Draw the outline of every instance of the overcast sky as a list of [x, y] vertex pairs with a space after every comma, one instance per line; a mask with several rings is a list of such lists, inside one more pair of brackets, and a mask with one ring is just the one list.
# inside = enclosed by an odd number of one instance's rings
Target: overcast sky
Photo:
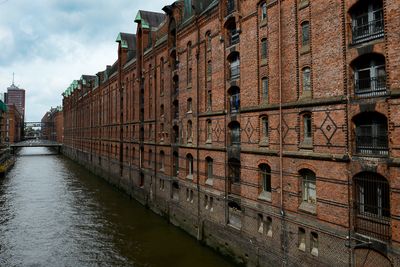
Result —
[[171, 4], [174, 0], [149, 0], [145, 1], [135, 0], [0, 0], [0, 92], [5, 92], [12, 82], [12, 73], [15, 72], [15, 84], [26, 91], [26, 121], [40, 121], [45, 112], [51, 108], [62, 104], [62, 93], [74, 79], [79, 79], [82, 74], [94, 74], [105, 69], [106, 64], [111, 65], [117, 58], [117, 46], [115, 40], [119, 32], [135, 33], [136, 29], [134, 19], [139, 9], [160, 12], [163, 6]]

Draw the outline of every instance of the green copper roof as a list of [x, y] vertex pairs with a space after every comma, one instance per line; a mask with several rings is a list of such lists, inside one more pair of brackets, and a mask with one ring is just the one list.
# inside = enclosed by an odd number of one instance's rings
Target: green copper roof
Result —
[[123, 39], [121, 35], [121, 33], [119, 33], [117, 37], [116, 42], [117, 42], [121, 43], [121, 47], [124, 48], [128, 49], [128, 44], [127, 40]]

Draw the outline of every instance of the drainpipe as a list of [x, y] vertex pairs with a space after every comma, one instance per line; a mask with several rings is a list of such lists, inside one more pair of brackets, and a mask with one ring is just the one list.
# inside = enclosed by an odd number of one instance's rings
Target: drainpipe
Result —
[[280, 126], [279, 135], [279, 165], [280, 187], [281, 192], [280, 197], [280, 211], [281, 215], [282, 235], [283, 260], [282, 265], [285, 266], [287, 265], [286, 252], [286, 236], [285, 217], [284, 204], [284, 200], [283, 193], [284, 195], [283, 184], [283, 144], [282, 123], [283, 119], [282, 110], [282, 59], [281, 42], [282, 44], [281, 36], [282, 32], [281, 27], [281, 0], [278, 0], [278, 22], [279, 20], [278, 27], [278, 53], [279, 61], [278, 59], [279, 82], [279, 128]]
[[[196, 61], [196, 65], [197, 63], [196, 70], [196, 121], [197, 129], [199, 129], [199, 90], [200, 84], [199, 80], [200, 74], [199, 75], [200, 63], [200, 28], [198, 22], [198, 15], [196, 9], [195, 11], [196, 13], [195, 18], [195, 22], [197, 30], [197, 40]], [[197, 149], [196, 156], [197, 157], [196, 164], [197, 172], [196, 183], [198, 196], [197, 200], [198, 218], [198, 226], [197, 239], [199, 240], [203, 239], [201, 237], [202, 233], [203, 223], [202, 219], [200, 217], [200, 185], [199, 180], [200, 176], [199, 167], [199, 131], [197, 131], [196, 134], [196, 145]]]

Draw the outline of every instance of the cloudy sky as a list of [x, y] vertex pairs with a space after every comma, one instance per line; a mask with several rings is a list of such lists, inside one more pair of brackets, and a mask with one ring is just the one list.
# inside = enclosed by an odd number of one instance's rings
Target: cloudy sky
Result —
[[15, 84], [26, 91], [26, 121], [39, 121], [48, 109], [62, 104], [62, 93], [74, 79], [79, 79], [82, 74], [93, 74], [105, 69], [106, 64], [111, 65], [117, 59], [117, 46], [115, 40], [119, 32], [135, 33], [136, 27], [134, 20], [138, 9], [161, 12], [162, 6], [173, 3], [173, 0], [150, 0], [144, 1], [134, 0], [0, 0], [0, 92], [4, 92], [12, 82], [12, 73], [15, 72]]

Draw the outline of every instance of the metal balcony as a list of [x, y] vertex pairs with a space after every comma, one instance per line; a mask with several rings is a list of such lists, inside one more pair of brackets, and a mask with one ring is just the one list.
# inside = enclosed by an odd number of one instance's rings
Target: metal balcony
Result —
[[[352, 29], [353, 43], [355, 44], [374, 39], [383, 37], [384, 35], [384, 29], [383, 10], [381, 9], [373, 12], [373, 17], [377, 18], [377, 19], [370, 21], [367, 20], [369, 19], [364, 19], [368, 22], [353, 25]], [[363, 14], [365, 15], [360, 16], [357, 18], [355, 18], [356, 21], [360, 20], [361, 21], [363, 17], [368, 18], [368, 14]]]
[[380, 76], [374, 77], [361, 79], [357, 79], [355, 82], [355, 94], [358, 96], [365, 97], [369, 97], [385, 95], [387, 93], [386, 84], [386, 75], [382, 75]]

